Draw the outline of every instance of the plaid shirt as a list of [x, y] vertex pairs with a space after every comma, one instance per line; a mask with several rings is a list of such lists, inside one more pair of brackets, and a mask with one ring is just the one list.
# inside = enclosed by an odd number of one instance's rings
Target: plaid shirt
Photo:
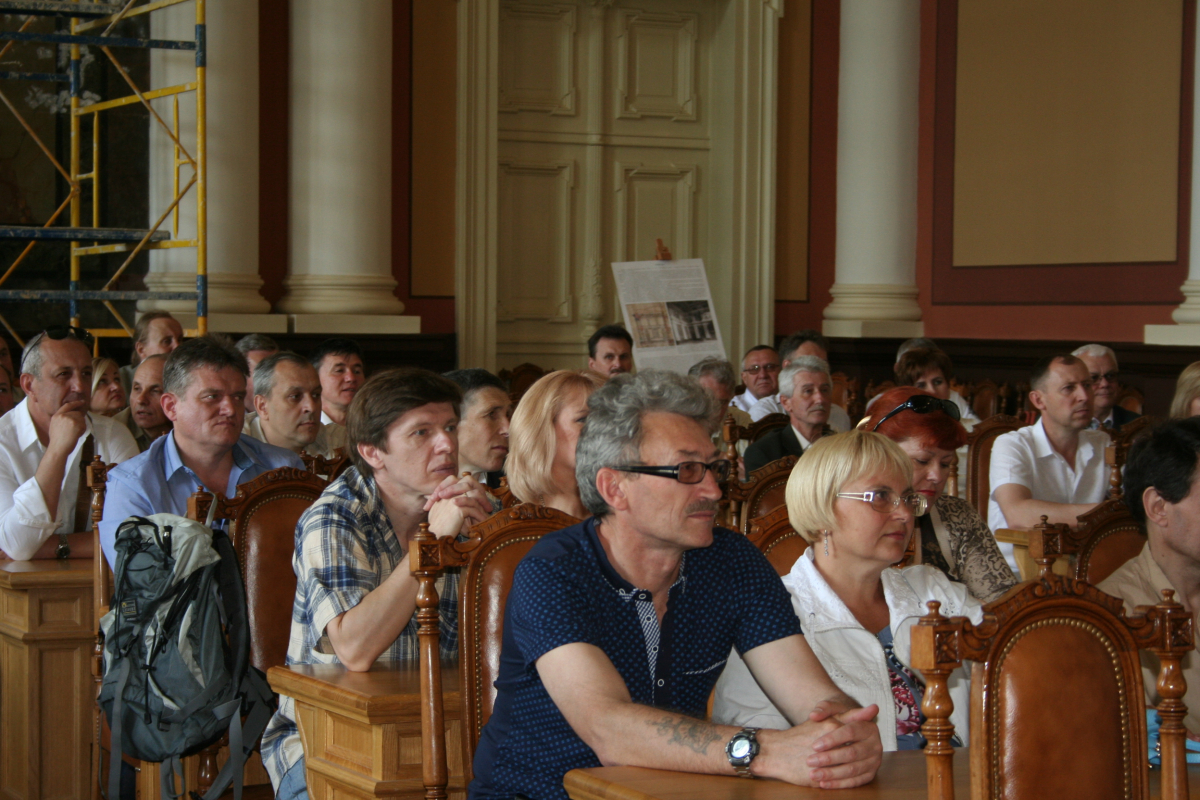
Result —
[[[405, 555], [372, 479], [364, 479], [353, 466], [329, 486], [301, 518], [297, 526], [293, 567], [298, 579], [286, 664], [326, 664], [339, 663], [324, 629], [334, 618], [351, 609], [388, 578]], [[304, 758], [295, 718], [293, 698], [281, 696], [279, 708], [263, 735], [261, 749], [263, 761], [276, 788], [292, 765]], [[458, 659], [458, 573], [449, 571], [439, 582], [440, 649], [443, 660]], [[415, 613], [403, 631], [376, 661], [418, 661], [418, 626]]]

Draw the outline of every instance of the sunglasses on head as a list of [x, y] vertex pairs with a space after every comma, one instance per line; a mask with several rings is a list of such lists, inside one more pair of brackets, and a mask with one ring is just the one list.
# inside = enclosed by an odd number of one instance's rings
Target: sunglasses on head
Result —
[[940, 410], [955, 420], [960, 420], [961, 413], [957, 405], [950, 401], [927, 395], [914, 395], [893, 409], [880, 419], [871, 430], [876, 431], [885, 422], [894, 416], [905, 410], [910, 410], [919, 414], [931, 413]]
[[[68, 325], [50, 327], [45, 329], [30, 340], [30, 344], [39, 341], [42, 337], [57, 341], [69, 338], [75, 338], [91, 350], [96, 338], [86, 329]], [[24, 355], [19, 369], [23, 371]], [[27, 344], [25, 353], [29, 353], [29, 349]]]

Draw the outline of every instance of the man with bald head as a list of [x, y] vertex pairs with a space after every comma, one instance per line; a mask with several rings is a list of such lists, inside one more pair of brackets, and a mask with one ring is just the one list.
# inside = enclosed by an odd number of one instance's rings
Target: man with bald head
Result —
[[137, 447], [128, 431], [111, 419], [88, 412], [92, 372], [91, 335], [79, 328], [50, 328], [30, 339], [22, 356], [20, 382], [26, 396], [22, 403], [0, 419], [0, 549], [6, 557], [19, 560], [57, 555], [90, 555], [92, 535], [80, 533], [88, 528], [90, 495], [82, 472], [96, 455], [107, 463], [122, 462], [137, 455]]
[[154, 440], [171, 429], [171, 423], [161, 407], [163, 367], [167, 356], [155, 353], [141, 361], [134, 373], [127, 407], [113, 416], [113, 420], [125, 426], [130, 432], [138, 446], [139, 452], [145, 452]]

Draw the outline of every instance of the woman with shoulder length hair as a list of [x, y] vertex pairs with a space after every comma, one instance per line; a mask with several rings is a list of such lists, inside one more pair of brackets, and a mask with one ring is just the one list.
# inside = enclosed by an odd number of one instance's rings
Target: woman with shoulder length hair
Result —
[[[907, 351], [900, 356], [893, 368], [897, 386], [912, 387], [926, 391], [943, 400], [950, 400], [958, 406], [962, 420], [975, 424], [980, 421], [961, 395], [951, 389], [951, 381], [955, 375], [950, 357], [938, 348], [916, 348]], [[879, 407], [873, 403], [870, 410], [874, 411]]]
[[[917, 516], [924, 512], [927, 499], [913, 489], [911, 460], [894, 442], [881, 435], [858, 429], [818, 440], [798, 461], [785, 488], [791, 526], [812, 544], [783, 579], [809, 645], [838, 688], [863, 705], [879, 706], [877, 721], [884, 751], [923, 748], [920, 707], [924, 686], [919, 675], [911, 666], [911, 626], [927, 611], [926, 602], [938, 599], [946, 616], [966, 615], [978, 624], [982, 619], [982, 605], [961, 585], [929, 565], [892, 568], [903, 556]], [[784, 715], [770, 702], [735, 651], [717, 684], [712, 718], [716, 723], [773, 728], [789, 727]], [[964, 744], [968, 730], [968, 674], [960, 668], [950, 675], [948, 685], [955, 708], [952, 720]]]
[[1183, 369], [1177, 381], [1176, 390], [1170, 408], [1169, 415], [1171, 419], [1180, 419], [1200, 415], [1200, 360], [1189, 365]]
[[575, 475], [575, 447], [588, 410], [587, 402], [592, 393], [604, 383], [603, 377], [589, 371], [558, 370], [543, 376], [526, 391], [513, 413], [509, 428], [509, 453], [505, 467], [508, 484], [515, 497], [524, 502], [531, 502], [558, 510], [580, 519], [590, 516], [581, 502]]
[[118, 364], [110, 358], [99, 357], [93, 359], [93, 372], [91, 386], [90, 412], [109, 417], [115, 416], [127, 406], [127, 398], [120, 377]]
[[969, 503], [944, 491], [954, 465], [954, 452], [966, 443], [967, 435], [956, 414], [956, 404], [912, 387], [898, 387], [882, 394], [862, 429], [880, 433], [897, 443], [912, 462], [914, 490], [926, 497], [929, 511], [917, 519], [915, 562], [937, 567], [954, 580], [964, 583], [972, 595], [984, 602], [992, 600], [1014, 585], [1016, 580], [986, 523]]

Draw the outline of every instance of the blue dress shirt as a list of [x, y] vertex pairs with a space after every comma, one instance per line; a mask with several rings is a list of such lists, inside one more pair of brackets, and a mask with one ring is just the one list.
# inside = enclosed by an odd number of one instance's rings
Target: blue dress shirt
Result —
[[[130, 516], [146, 516], [157, 513], [186, 514], [188, 499], [202, 484], [192, 470], [183, 464], [172, 431], [154, 441], [147, 451], [113, 468], [108, 475], [103, 517], [99, 525], [100, 542], [110, 566], [115, 568], [115, 536], [118, 525]], [[250, 481], [265, 472], [281, 467], [305, 468], [301, 459], [292, 451], [261, 442], [243, 434], [233, 448], [233, 463], [226, 486], [227, 497], [235, 496], [237, 485]]]

